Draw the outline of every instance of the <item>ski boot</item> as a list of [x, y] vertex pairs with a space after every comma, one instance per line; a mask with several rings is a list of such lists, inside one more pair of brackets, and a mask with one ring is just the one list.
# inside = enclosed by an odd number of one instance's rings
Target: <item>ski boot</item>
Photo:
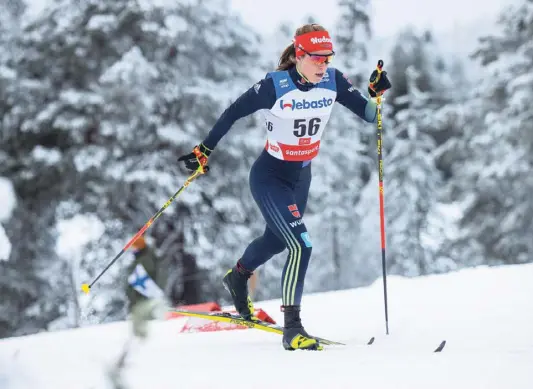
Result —
[[283, 306], [282, 309], [284, 313], [284, 321], [285, 325], [283, 329], [283, 346], [285, 349], [290, 351], [298, 349], [311, 350], [323, 350], [323, 347], [319, 343], [319, 341], [308, 334], [303, 327], [300, 318], [300, 306]]
[[226, 273], [223, 279], [223, 284], [225, 288], [231, 295], [235, 307], [238, 313], [246, 320], [253, 320], [254, 308], [248, 292], [248, 279], [252, 276], [253, 272], [247, 270], [238, 262], [236, 266], [235, 266]]

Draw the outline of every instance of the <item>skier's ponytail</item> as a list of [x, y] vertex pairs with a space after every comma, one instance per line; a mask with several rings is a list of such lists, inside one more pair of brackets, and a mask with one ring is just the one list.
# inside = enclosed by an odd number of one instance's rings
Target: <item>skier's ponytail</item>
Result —
[[[290, 45], [286, 47], [280, 57], [277, 70], [287, 70], [295, 66], [296, 62], [296, 57], [294, 44], [290, 44]], [[296, 30], [295, 37], [309, 32], [316, 31], [325, 31], [325, 28], [318, 24], [307, 24], [300, 27]]]

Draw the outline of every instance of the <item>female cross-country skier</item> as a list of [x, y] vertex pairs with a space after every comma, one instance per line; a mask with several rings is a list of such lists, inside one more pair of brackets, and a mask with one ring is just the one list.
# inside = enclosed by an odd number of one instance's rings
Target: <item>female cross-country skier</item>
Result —
[[[242, 317], [253, 320], [253, 308], [248, 291], [248, 280], [256, 269], [278, 253], [288, 248], [288, 257], [282, 273], [281, 285], [284, 322], [283, 347], [289, 350], [299, 349], [322, 350], [322, 345], [304, 330], [299, 316], [305, 276], [312, 250], [312, 243], [302, 218], [305, 211], [311, 180], [311, 160], [317, 156], [320, 146], [320, 140], [330, 116], [334, 102], [338, 102], [369, 123], [376, 122], [377, 106], [374, 101], [362, 95], [338, 69], [328, 67], [334, 55], [333, 46], [329, 33], [319, 24], [306, 24], [296, 30], [294, 42], [285, 49], [281, 56], [277, 70], [269, 73], [242, 95], [225, 110], [207, 136], [192, 152], [179, 158], [189, 170], [207, 169], [208, 158], [219, 142], [237, 120], [260, 110], [264, 113], [267, 141], [264, 149], [252, 166], [249, 178], [251, 192], [266, 222], [264, 234], [251, 242], [233, 268], [228, 271], [223, 279], [223, 284], [231, 295], [236, 309]], [[378, 81], [369, 84], [368, 92], [372, 98], [380, 95], [392, 86], [383, 70]], [[377, 73], [375, 69], [370, 79], [374, 79]]]

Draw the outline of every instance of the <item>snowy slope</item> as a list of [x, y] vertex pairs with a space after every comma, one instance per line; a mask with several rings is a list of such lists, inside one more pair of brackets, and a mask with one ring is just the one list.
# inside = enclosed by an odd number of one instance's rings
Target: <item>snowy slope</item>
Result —
[[[384, 335], [383, 293], [381, 280], [366, 288], [305, 296], [303, 317], [307, 330], [318, 335], [348, 342], [346, 347], [330, 347], [324, 352], [287, 352], [282, 349], [279, 336], [254, 330], [201, 334], [178, 334], [184, 319], [152, 323], [147, 341], [134, 343], [127, 361], [124, 380], [130, 389], [203, 388], [404, 388], [532, 389], [533, 382], [533, 264], [493, 268], [468, 269], [449, 274], [408, 279], [397, 277], [389, 277], [390, 335]], [[110, 388], [106, 373], [121, 351], [130, 331], [128, 323], [115, 323], [67, 331], [0, 340], [0, 388], [5, 389], [35, 388], [44, 389], [83, 389]], [[280, 320], [279, 301], [256, 304]], [[431, 351], [443, 339], [449, 341], [443, 353], [436, 354]], [[375, 335], [377, 341], [371, 346], [362, 345], [368, 338]]]

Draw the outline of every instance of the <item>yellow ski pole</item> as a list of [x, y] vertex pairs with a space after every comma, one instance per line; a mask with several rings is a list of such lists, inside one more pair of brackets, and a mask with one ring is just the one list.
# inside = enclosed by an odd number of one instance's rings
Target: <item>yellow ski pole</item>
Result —
[[189, 176], [185, 182], [181, 187], [159, 210], [155, 215], [150, 218], [147, 222], [133, 237], [115, 257], [104, 269], [90, 284], [84, 283], [81, 287], [82, 291], [88, 294], [91, 288], [110, 267], [119, 259], [138, 238], [144, 234], [144, 233], [164, 211], [183, 191], [191, 182], [199, 176], [207, 172], [208, 168], [207, 166], [201, 165], [196, 171]]

